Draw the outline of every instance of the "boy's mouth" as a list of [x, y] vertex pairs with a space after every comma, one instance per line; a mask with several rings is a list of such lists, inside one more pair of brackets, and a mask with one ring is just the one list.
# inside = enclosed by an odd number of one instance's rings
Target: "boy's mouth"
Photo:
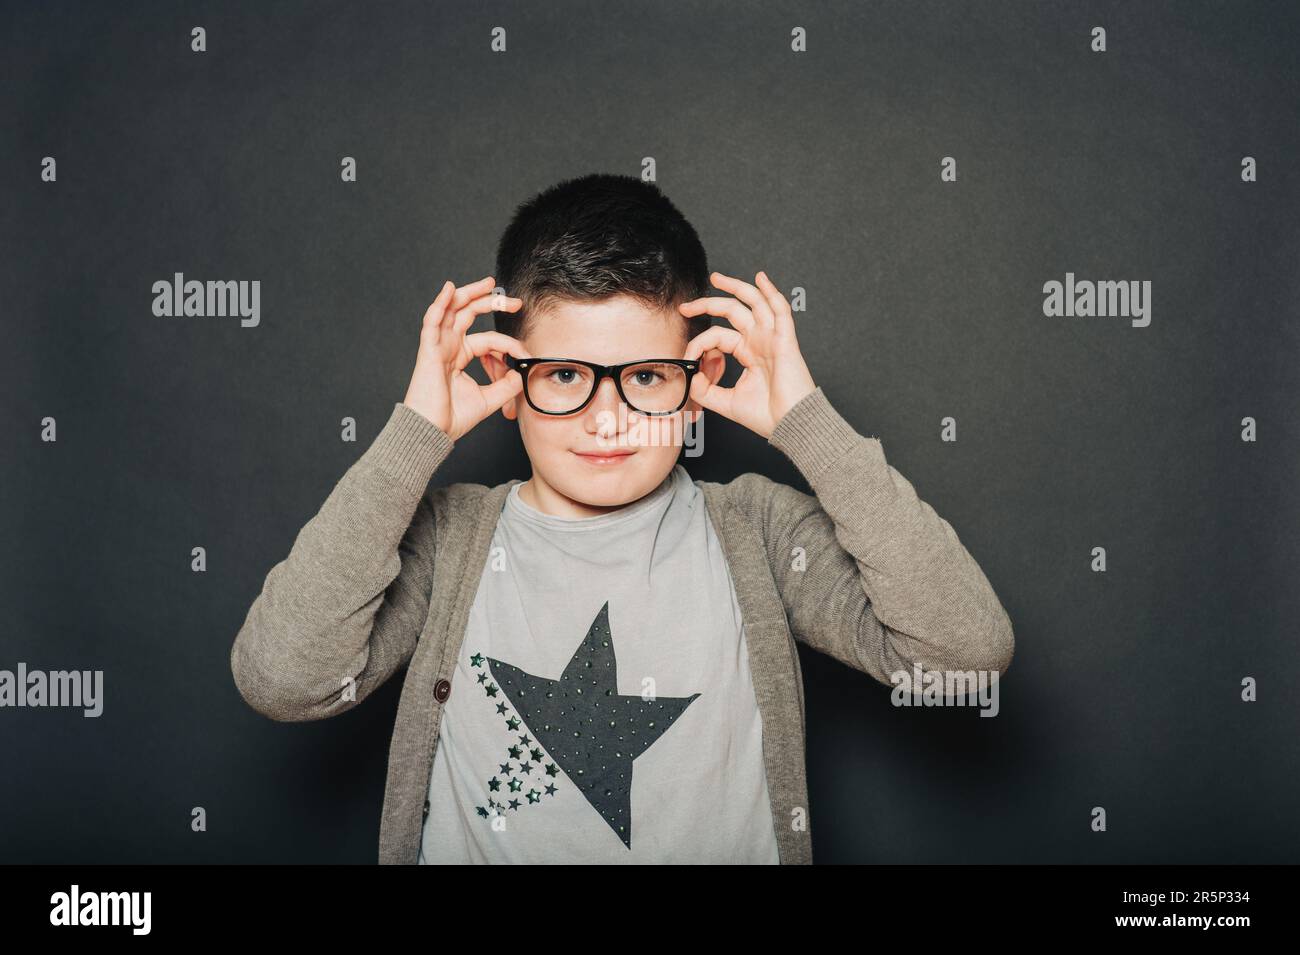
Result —
[[590, 464], [601, 467], [616, 466], [635, 453], [633, 450], [615, 449], [608, 452], [593, 452], [587, 453], [575, 451], [573, 453], [582, 460]]

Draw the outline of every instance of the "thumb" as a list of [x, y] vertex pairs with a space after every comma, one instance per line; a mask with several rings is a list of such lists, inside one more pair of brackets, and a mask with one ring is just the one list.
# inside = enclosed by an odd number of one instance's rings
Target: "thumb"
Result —
[[690, 395], [692, 399], [706, 409], [715, 411], [727, 418], [732, 418], [731, 409], [731, 390], [711, 383], [706, 375], [698, 374], [692, 379]]
[[481, 387], [481, 394], [489, 415], [501, 408], [506, 403], [522, 391], [522, 378], [517, 370], [510, 369], [505, 376]]

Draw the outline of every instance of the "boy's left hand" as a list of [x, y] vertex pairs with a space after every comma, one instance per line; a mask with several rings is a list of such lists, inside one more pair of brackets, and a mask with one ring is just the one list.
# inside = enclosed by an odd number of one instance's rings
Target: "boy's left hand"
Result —
[[706, 409], [714, 410], [768, 439], [779, 421], [796, 403], [817, 389], [798, 346], [790, 304], [762, 270], [756, 276], [757, 286], [714, 272], [710, 277], [713, 284], [736, 298], [708, 296], [679, 305], [680, 312], [690, 318], [704, 313], [726, 318], [734, 328], [717, 325], [689, 341], [684, 358], [694, 361], [711, 348], [734, 355], [745, 368], [733, 388], [724, 388], [711, 382], [704, 373], [695, 374], [689, 396]]

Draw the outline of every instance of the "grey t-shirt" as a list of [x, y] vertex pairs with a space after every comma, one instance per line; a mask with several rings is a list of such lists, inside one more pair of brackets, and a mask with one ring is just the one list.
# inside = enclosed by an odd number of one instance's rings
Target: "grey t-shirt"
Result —
[[418, 862], [627, 863], [778, 863], [778, 855], [762, 754], [762, 724], [753, 689], [741, 613], [721, 544], [710, 522], [702, 493], [680, 463], [656, 490], [618, 511], [580, 520], [544, 514], [520, 500], [516, 484], [505, 502], [472, 609], [440, 727]]

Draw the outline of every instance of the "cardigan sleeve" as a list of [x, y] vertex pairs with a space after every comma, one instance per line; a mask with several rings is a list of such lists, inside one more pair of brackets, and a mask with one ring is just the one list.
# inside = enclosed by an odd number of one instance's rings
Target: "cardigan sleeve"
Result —
[[1006, 671], [1013, 655], [1014, 641], [1010, 619], [981, 569], [962, 544], [952, 527], [918, 496], [910, 482], [886, 462], [880, 440], [860, 434], [832, 407], [820, 387], [795, 405], [778, 423], [768, 441], [790, 458], [814, 490], [815, 497], [755, 473], [733, 480], [741, 506], [761, 530], [771, 568], [795, 638], [891, 686], [890, 675], [903, 670], [909, 677], [914, 664], [922, 670]]
[[323, 719], [355, 707], [411, 658], [429, 611], [433, 581], [435, 508], [425, 491], [432, 475], [454, 446], [452, 438], [413, 409], [399, 402], [374, 442], [337, 483], [317, 513], [300, 530], [288, 555], [270, 570], [235, 639], [230, 658], [235, 683], [243, 699], [262, 715], [282, 722]]

